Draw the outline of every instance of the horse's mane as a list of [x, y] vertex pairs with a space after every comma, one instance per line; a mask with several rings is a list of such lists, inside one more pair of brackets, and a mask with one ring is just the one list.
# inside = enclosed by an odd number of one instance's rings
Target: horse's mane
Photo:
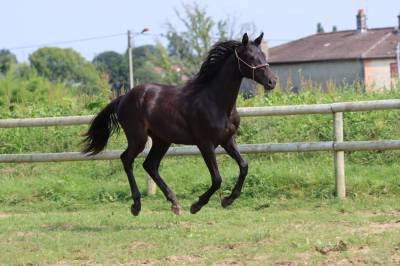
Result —
[[186, 83], [185, 87], [190, 88], [195, 90], [200, 88], [205, 84], [213, 79], [221, 68], [227, 58], [234, 52], [235, 48], [239, 47], [243, 43], [233, 40], [223, 41], [217, 43], [212, 47], [207, 56], [204, 62], [203, 62], [199, 71], [195, 76]]

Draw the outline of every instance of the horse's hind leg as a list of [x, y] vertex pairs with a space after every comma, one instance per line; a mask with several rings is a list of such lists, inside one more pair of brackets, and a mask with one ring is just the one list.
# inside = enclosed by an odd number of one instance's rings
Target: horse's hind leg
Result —
[[162, 159], [168, 150], [171, 144], [163, 141], [157, 138], [153, 138], [153, 143], [149, 153], [146, 158], [143, 164], [144, 169], [145, 169], [164, 194], [167, 200], [171, 202], [172, 204], [171, 208], [174, 213], [178, 215], [180, 214], [181, 209], [176, 197], [176, 196], [170, 189], [164, 181], [159, 174], [159, 169], [160, 163]]
[[128, 140], [128, 148], [122, 153], [120, 157], [124, 167], [124, 169], [127, 175], [130, 186], [132, 197], [134, 203], [131, 207], [131, 212], [134, 216], [138, 215], [141, 209], [141, 203], [140, 199], [141, 195], [137, 186], [133, 172], [132, 165], [135, 159], [139, 153], [143, 151], [148, 137], [144, 134], [140, 134], [135, 136], [133, 135], [128, 135], [128, 131], [125, 130], [126, 135]]

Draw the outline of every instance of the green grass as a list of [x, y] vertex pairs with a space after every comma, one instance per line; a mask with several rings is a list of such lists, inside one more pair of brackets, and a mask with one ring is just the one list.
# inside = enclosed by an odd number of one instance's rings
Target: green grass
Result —
[[[348, 199], [341, 202], [334, 198], [333, 166], [330, 153], [300, 155], [282, 154], [246, 157], [250, 164], [249, 175], [241, 197], [227, 210], [220, 207], [218, 191], [205, 208], [195, 215], [189, 214], [189, 206], [206, 189], [210, 182], [209, 174], [201, 158], [167, 158], [162, 163], [161, 172], [166, 181], [177, 194], [184, 210], [183, 215], [177, 217], [172, 214], [169, 204], [158, 190], [155, 196], [145, 196], [145, 174], [141, 167], [142, 159], [137, 159], [134, 170], [144, 195], [141, 215], [133, 218], [129, 212], [130, 200], [128, 183], [119, 162], [77, 162], [34, 164], [0, 165], [0, 264], [13, 265], [74, 264], [78, 265], [107, 264], [145, 264], [166, 265], [229, 263], [236, 262], [253, 265], [294, 265], [290, 263], [314, 265], [341, 263], [394, 265], [399, 262], [400, 234], [400, 167], [398, 163], [366, 164], [350, 162], [346, 164]], [[233, 162], [225, 156], [219, 156], [218, 160], [224, 180], [221, 194], [227, 194], [235, 181], [238, 170]]]
[[[101, 161], [25, 164], [6, 164], [0, 165], [0, 203], [10, 206], [47, 201], [55, 202], [61, 206], [68, 206], [77, 203], [83, 203], [126, 202], [130, 200], [130, 195], [125, 174], [119, 160], [108, 162]], [[329, 199], [334, 197], [334, 181], [333, 164], [330, 152], [315, 154], [302, 154], [250, 155], [244, 156], [249, 162], [249, 172], [242, 196], [252, 198], [263, 198], [268, 200], [284, 198], [289, 199], [293, 198], [302, 199], [312, 198], [321, 199]], [[359, 196], [378, 196], [392, 195], [400, 196], [400, 167], [398, 163], [378, 164], [346, 162], [347, 190], [349, 196], [355, 198]], [[176, 193], [179, 198], [193, 200], [210, 185], [210, 179], [208, 171], [200, 157], [185, 158], [181, 157], [171, 157], [163, 160], [160, 168], [161, 174]], [[236, 181], [238, 170], [236, 163], [226, 156], [218, 156], [218, 161], [221, 174], [223, 178], [222, 192], [228, 193]], [[134, 171], [141, 191], [145, 195], [145, 173], [141, 165], [143, 158], [138, 158], [135, 163]], [[162, 192], [156, 196], [162, 198]], [[392, 153], [398, 156], [399, 152]]]
[[[235, 262], [252, 265], [306, 265], [345, 263], [351, 265], [394, 265], [399, 263], [400, 229], [398, 221], [400, 213], [398, 198], [376, 198], [368, 197], [340, 202], [333, 200], [277, 200], [269, 206], [257, 200], [244, 199], [236, 206], [225, 210], [219, 207], [219, 202], [215, 197], [207, 207], [194, 216], [185, 211], [179, 218], [173, 215], [162, 200], [147, 197], [143, 202], [144, 208], [139, 217], [132, 217], [128, 210], [127, 204], [111, 203], [88, 206], [72, 211], [66, 209], [42, 210], [32, 209], [28, 207], [13, 211], [9, 210], [1, 213], [0, 224], [0, 263], [10, 265], [32, 265], [55, 264], [62, 265], [125, 264], [136, 265], [140, 264], [173, 265], [191, 264], [204, 265]], [[185, 200], [182, 205], [188, 206], [189, 202]]]

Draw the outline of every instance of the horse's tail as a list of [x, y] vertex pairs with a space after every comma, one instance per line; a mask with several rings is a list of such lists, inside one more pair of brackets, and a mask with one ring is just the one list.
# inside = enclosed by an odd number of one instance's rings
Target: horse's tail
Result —
[[116, 111], [121, 98], [122, 97], [118, 97], [110, 103], [102, 110], [98, 113], [91, 123], [91, 124], [87, 132], [83, 135], [85, 138], [82, 142], [84, 143], [84, 147], [81, 153], [88, 153], [88, 155], [93, 155], [97, 154], [103, 150], [106, 146], [109, 138], [113, 133], [119, 131], [119, 126]]

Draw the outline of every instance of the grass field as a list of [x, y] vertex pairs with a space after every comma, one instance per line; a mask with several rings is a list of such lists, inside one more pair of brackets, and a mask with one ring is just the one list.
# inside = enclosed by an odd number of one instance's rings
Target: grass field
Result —
[[[335, 199], [332, 160], [329, 153], [318, 154], [245, 156], [250, 163], [249, 175], [242, 196], [228, 209], [221, 208], [218, 192], [196, 216], [188, 213], [189, 206], [206, 188], [210, 182], [206, 168], [200, 158], [168, 158], [162, 163], [161, 173], [178, 196], [184, 209], [182, 216], [174, 216], [159, 190], [155, 196], [144, 196], [141, 215], [133, 218], [129, 211], [130, 202], [128, 184], [119, 162], [81, 162], [38, 164], [0, 165], [0, 265], [105, 265], [115, 264], [146, 265], [233, 265], [395, 265], [400, 263], [400, 165], [396, 163], [363, 163], [347, 162], [346, 167], [348, 199], [340, 202]], [[218, 159], [224, 181], [221, 192], [226, 195], [235, 181], [237, 169], [230, 159], [220, 155]], [[141, 166], [142, 159], [138, 159], [135, 168], [141, 190], [145, 193], [145, 176]], [[390, 153], [395, 156], [400, 153]]]
[[[34, 205], [14, 211], [10, 209], [0, 214], [0, 235], [1, 265], [109, 265], [114, 264], [149, 265], [215, 264], [220, 265], [390, 265], [398, 265], [400, 261], [400, 211], [398, 198], [362, 198], [340, 202], [333, 200], [278, 200], [269, 205], [259, 201], [243, 200], [234, 207], [226, 210], [220, 209], [218, 199], [211, 200], [209, 206], [196, 215], [191, 215], [187, 212], [178, 217], [174, 216], [166, 205], [158, 199], [146, 198], [144, 202], [144, 209], [139, 217], [131, 217], [126, 204], [114, 203], [86, 206], [71, 211], [65, 208], [46, 210], [46, 204], [39, 206]], [[189, 206], [189, 202], [185, 200], [182, 205]]]

